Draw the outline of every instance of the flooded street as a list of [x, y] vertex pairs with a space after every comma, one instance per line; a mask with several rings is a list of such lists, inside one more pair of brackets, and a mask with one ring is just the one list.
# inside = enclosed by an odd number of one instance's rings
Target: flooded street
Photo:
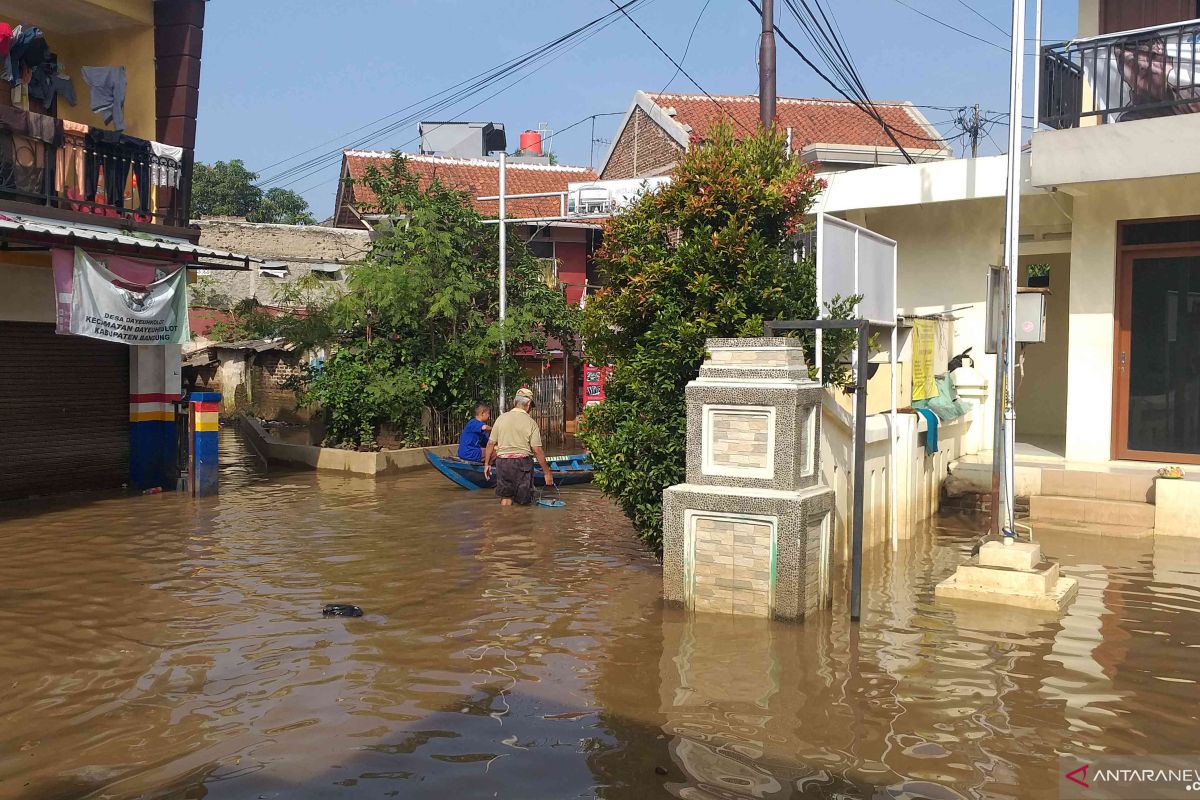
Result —
[[[1079, 597], [1061, 621], [988, 607], [934, 603], [933, 587], [963, 559], [975, 536], [968, 520], [947, 517], [898, 551], [869, 553], [861, 629], [847, 623], [842, 580], [835, 609], [801, 626], [685, 614], [662, 606], [660, 569], [633, 540], [624, 519], [592, 487], [563, 490], [566, 509], [499, 509], [489, 494], [464, 492], [428, 469], [377, 482], [308, 472], [265, 474], [231, 431], [223, 431], [223, 494], [197, 501], [178, 494], [20, 502], [0, 506], [0, 620], [5, 634], [0, 649], [0, 798], [538, 798], [1057, 797], [1057, 754], [1195, 752], [1200, 711], [1200, 546], [1168, 540], [1043, 536], [1042, 544], [1080, 584]], [[324, 602], [354, 602], [366, 611], [360, 619], [322, 618]]]

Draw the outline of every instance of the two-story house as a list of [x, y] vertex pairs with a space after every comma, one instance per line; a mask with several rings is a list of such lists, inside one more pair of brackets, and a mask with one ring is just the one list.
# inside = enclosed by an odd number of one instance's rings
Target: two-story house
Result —
[[[1200, 114], [1200, 84], [1196, 76], [1200, 61], [1200, 13], [1194, 0], [1079, 0], [1077, 39], [1044, 47], [1037, 60], [1040, 99], [1036, 128], [1024, 153], [1018, 273], [1021, 283], [1048, 283], [1045, 342], [1025, 345], [1021, 351], [1017, 403], [1018, 461], [1053, 463], [1108, 462], [1105, 469], [1136, 468], [1134, 462], [1200, 463]], [[833, 175], [816, 209], [861, 224], [899, 242], [898, 296], [902, 314], [954, 314], [953, 353], [972, 347], [981, 374], [993, 375], [993, 358], [985, 355], [986, 273], [1003, 260], [1005, 155], [879, 168]], [[1095, 497], [1095, 489], [1054, 489], [1060, 476], [1052, 473], [1043, 487], [1034, 474], [1016, 493]], [[1076, 504], [1062, 502], [1050, 518], [1070, 518]], [[1153, 511], [1139, 517], [1144, 528]]]
[[108, 265], [131, 303], [143, 303], [146, 283], [189, 267], [244, 268], [245, 258], [196, 244], [200, 230], [188, 226], [205, 4], [202, 0], [0, 0], [0, 293], [0, 499], [80, 489], [122, 486], [173, 488], [176, 453], [174, 402], [180, 397], [180, 344], [129, 344], [129, 335], [116, 331], [111, 341], [61, 333], [73, 303], [73, 262], [80, 253], [92, 264]]

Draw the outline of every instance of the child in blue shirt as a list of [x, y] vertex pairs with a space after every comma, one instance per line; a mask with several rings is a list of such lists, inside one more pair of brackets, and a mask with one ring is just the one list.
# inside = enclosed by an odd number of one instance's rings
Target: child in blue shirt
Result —
[[484, 449], [488, 442], [491, 427], [488, 423], [490, 419], [490, 405], [480, 403], [476, 406], [475, 415], [465, 426], [460, 436], [457, 454], [461, 460], [476, 462], [482, 462]]

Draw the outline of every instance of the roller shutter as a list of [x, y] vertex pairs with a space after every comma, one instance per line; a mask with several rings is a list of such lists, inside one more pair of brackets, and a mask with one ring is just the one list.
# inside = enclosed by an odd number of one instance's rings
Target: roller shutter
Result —
[[0, 500], [77, 490], [119, 487], [128, 480], [129, 436], [128, 431], [129, 347], [82, 337], [56, 335], [51, 324], [0, 321]]

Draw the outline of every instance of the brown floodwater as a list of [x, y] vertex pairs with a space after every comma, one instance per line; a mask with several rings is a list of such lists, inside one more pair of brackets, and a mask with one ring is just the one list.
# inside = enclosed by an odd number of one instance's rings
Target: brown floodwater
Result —
[[[843, 575], [835, 608], [800, 626], [688, 614], [660, 603], [660, 567], [635, 544], [622, 517], [592, 487], [565, 489], [566, 509], [499, 509], [487, 494], [465, 492], [426, 470], [379, 482], [315, 473], [265, 473], [232, 432], [222, 432], [223, 494], [201, 501], [174, 494], [29, 501], [0, 506], [0, 683], [0, 798], [666, 798], [1053, 798], [1059, 753], [1193, 753], [1200, 749], [1200, 546], [1161, 539], [1137, 541], [1061, 535], [1041, 537], [1046, 548], [1080, 583], [1080, 596], [1061, 620], [933, 601], [933, 586], [963, 559], [974, 536], [970, 519], [946, 517], [895, 553], [883, 549], [867, 556], [863, 623], [856, 630], [846, 621]], [[319, 608], [331, 600], [361, 605], [362, 619], [322, 618]]]

